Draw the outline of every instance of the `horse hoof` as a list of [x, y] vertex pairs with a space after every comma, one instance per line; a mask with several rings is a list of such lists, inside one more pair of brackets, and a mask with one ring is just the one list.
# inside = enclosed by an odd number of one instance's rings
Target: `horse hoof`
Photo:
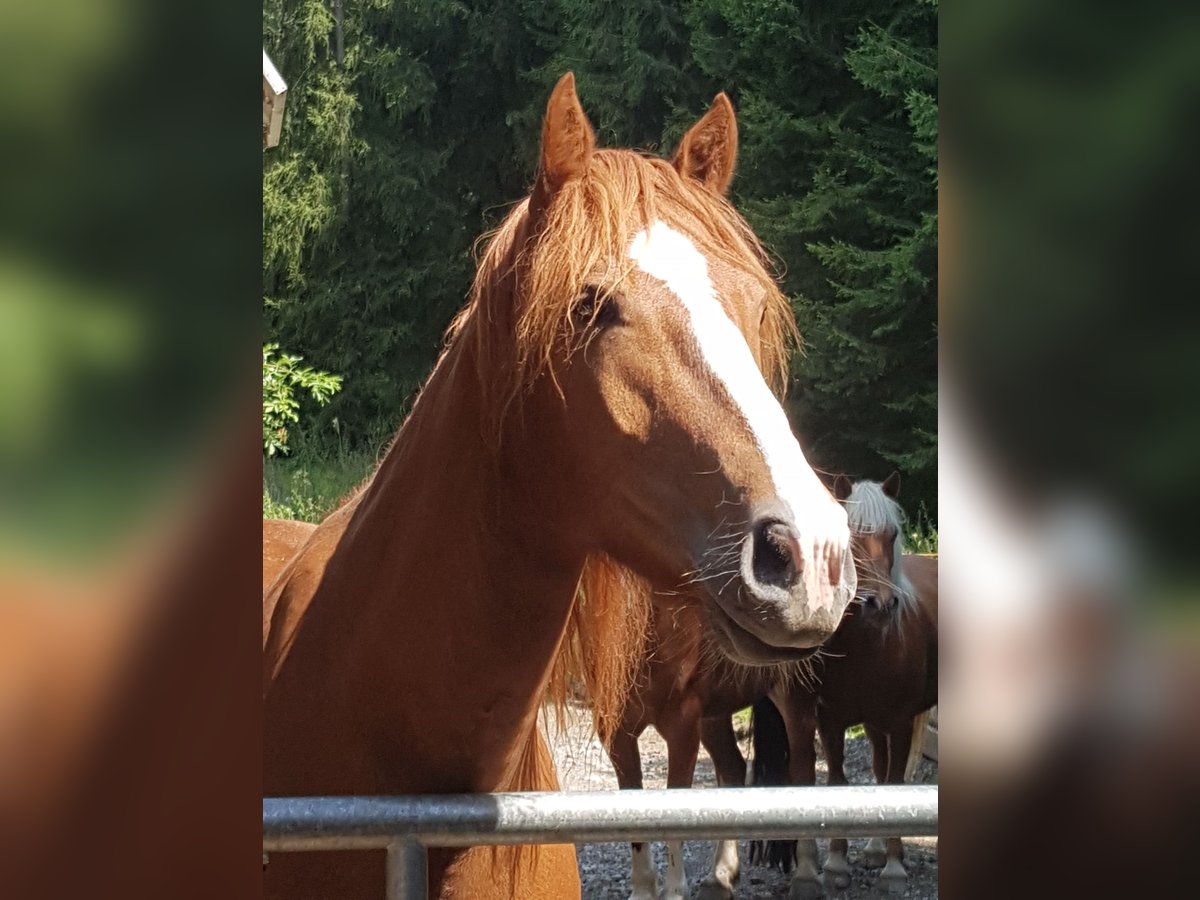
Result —
[[694, 900], [733, 900], [735, 895], [732, 889], [727, 885], [715, 880], [703, 881], [699, 886]]
[[790, 885], [788, 897], [788, 900], [812, 900], [823, 897], [825, 892], [823, 886], [820, 881], [800, 880], [793, 880]]
[[827, 889], [843, 890], [849, 887], [851, 882], [851, 876], [848, 864], [844, 869], [839, 866], [831, 869], [827, 866], [824, 871], [825, 885]]
[[881, 884], [887, 894], [903, 894], [907, 888], [907, 877], [881, 877]]
[[863, 862], [866, 867], [871, 868], [879, 868], [884, 867], [887, 861], [887, 853], [885, 848], [876, 848], [868, 845], [863, 852]]
[[887, 893], [894, 894], [903, 893], [907, 887], [907, 873], [902, 864], [893, 860], [888, 863], [881, 873], [880, 878], [881, 884]]

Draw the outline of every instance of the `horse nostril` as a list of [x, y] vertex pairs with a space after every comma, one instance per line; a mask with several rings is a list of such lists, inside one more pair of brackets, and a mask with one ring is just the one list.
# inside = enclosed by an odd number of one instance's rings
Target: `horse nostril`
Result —
[[761, 583], [789, 589], [798, 581], [803, 564], [799, 551], [799, 543], [797, 533], [786, 523], [776, 520], [767, 520], [755, 530], [753, 552], [753, 569], [755, 578]]

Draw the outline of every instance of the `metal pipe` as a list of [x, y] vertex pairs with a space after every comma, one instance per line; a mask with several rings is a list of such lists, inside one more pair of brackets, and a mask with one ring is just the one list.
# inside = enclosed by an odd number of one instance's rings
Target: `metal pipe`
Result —
[[264, 851], [383, 849], [399, 840], [437, 847], [461, 847], [479, 845], [709, 839], [781, 839], [836, 836], [867, 837], [937, 835], [937, 786], [888, 785], [884, 786], [845, 786], [443, 795], [379, 797], [269, 798], [264, 800]]
[[411, 840], [394, 840], [387, 846], [386, 880], [386, 900], [413, 900], [427, 897], [427, 851], [421, 844]]

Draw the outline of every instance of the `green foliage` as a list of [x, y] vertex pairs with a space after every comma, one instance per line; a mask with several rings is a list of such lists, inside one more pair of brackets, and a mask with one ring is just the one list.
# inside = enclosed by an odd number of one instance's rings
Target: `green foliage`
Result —
[[905, 549], [907, 553], [922, 554], [938, 554], [938, 529], [931, 521], [926, 509], [923, 504], [918, 514], [905, 530]]
[[922, 0], [852, 0], [830, 5], [762, 0], [640, 0], [616, 5], [567, 0], [431, 0], [421, 3], [373, 0], [345, 4], [341, 60], [337, 59], [337, 28], [326, 0], [265, 0], [265, 44], [290, 86], [282, 142], [264, 161], [264, 288], [267, 335], [325, 371], [355, 373], [345, 389], [305, 420], [318, 435], [336, 418], [351, 448], [376, 447], [396, 429], [439, 352], [445, 327], [466, 296], [474, 268], [473, 242], [528, 190], [534, 171], [541, 119], [550, 85], [568, 68], [576, 73], [580, 94], [602, 144], [669, 152], [719, 89], [728, 92], [737, 107], [742, 144], [734, 200], [776, 257], [806, 338], [807, 355], [797, 358], [790, 411], [809, 457], [820, 468], [879, 478], [898, 466], [905, 475], [906, 495], [936, 510], [936, 286], [937, 6]]
[[298, 390], [307, 391], [319, 405], [324, 405], [341, 387], [341, 377], [298, 365], [302, 357], [285, 354], [277, 356], [278, 344], [265, 344], [263, 348], [263, 411], [262, 416], [264, 453], [269, 456], [288, 452], [289, 425], [299, 423], [300, 400], [296, 395]]
[[855, 0], [826, 6], [783, 3], [778, 0], [703, 0], [689, 6], [696, 59], [716, 81], [734, 88], [744, 143], [735, 191], [748, 219], [785, 266], [784, 288], [792, 298], [805, 338], [806, 354], [795, 359], [796, 384], [790, 409], [811, 460], [821, 467], [862, 477], [880, 477], [896, 466], [905, 473], [906, 495], [933, 505], [936, 489], [936, 270], [937, 5], [906, 0]]
[[339, 506], [355, 488], [361, 485], [376, 465], [374, 456], [364, 452], [339, 452], [326, 454], [307, 448], [301, 448], [300, 452], [290, 457], [277, 457], [264, 459], [263, 484], [263, 518], [282, 518], [318, 523]]

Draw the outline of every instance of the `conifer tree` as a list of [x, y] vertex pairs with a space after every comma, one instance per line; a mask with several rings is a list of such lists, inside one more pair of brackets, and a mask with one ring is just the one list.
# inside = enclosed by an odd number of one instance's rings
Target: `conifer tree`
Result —
[[776, 258], [805, 335], [806, 354], [796, 358], [790, 411], [814, 464], [832, 470], [880, 478], [896, 466], [904, 471], [906, 506], [924, 501], [933, 513], [936, 484], [936, 272], [937, 0], [845, 0], [830, 4], [780, 0], [635, 0], [620, 5], [569, 0], [265, 0], [264, 43], [290, 85], [282, 144], [264, 157], [264, 298], [267, 337], [318, 369], [345, 376], [345, 388], [309, 420], [318, 432], [336, 415], [351, 443], [376, 447], [394, 431], [437, 356], [445, 327], [466, 296], [474, 266], [472, 248], [477, 235], [494, 225], [531, 184], [546, 93], [563, 71], [573, 70], [602, 145], [640, 147], [666, 155], [719, 89], [730, 93], [738, 112], [742, 146], [733, 199]]

